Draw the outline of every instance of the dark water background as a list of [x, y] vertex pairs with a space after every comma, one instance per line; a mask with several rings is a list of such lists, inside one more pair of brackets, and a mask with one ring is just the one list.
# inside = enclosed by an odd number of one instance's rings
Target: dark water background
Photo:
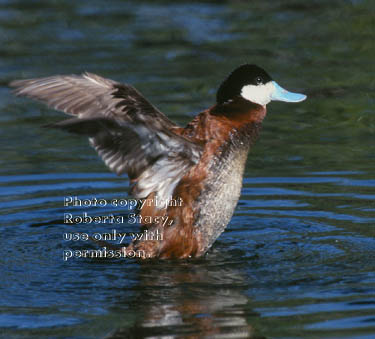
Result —
[[[1, 337], [56, 338], [201, 338], [375, 338], [375, 332], [375, 173], [374, 55], [375, 4], [373, 0], [311, 1], [144, 1], [94, 0], [66, 1], [0, 0], [0, 329]], [[118, 209], [63, 208], [63, 196], [124, 198], [129, 181], [111, 174], [83, 138], [41, 128], [43, 124], [61, 119], [63, 115], [27, 99], [14, 98], [7, 87], [8, 82], [15, 79], [90, 71], [115, 80], [131, 83], [172, 119], [183, 125], [196, 113], [212, 105], [219, 82], [235, 67], [246, 61], [264, 67], [283, 87], [308, 94], [308, 100], [299, 104], [271, 103], [260, 140], [252, 151], [248, 162], [242, 195], [234, 216], [227, 229], [204, 258], [198, 260], [139, 263], [135, 261], [73, 259], [63, 262], [63, 249], [88, 247], [87, 243], [72, 244], [63, 241], [62, 234], [69, 231], [95, 232], [114, 228], [92, 225], [68, 226], [61, 223], [64, 212], [100, 214], [119, 213]], [[115, 227], [120, 231], [135, 230], [131, 224]]]

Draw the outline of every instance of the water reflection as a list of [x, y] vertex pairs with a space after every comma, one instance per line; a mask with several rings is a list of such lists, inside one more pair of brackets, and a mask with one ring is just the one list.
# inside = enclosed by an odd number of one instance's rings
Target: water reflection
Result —
[[[171, 262], [165, 263], [143, 263], [138, 273], [139, 283], [135, 288], [135, 298], [130, 302], [140, 306], [140, 311], [142, 315], [131, 328], [119, 329], [110, 338], [166, 336], [179, 336], [184, 335], [190, 338], [196, 338], [204, 336], [210, 337], [261, 338], [248, 320], [260, 316], [251, 310], [248, 299], [244, 293], [246, 283], [243, 274], [237, 265], [229, 265], [224, 262], [231, 259], [222, 257], [217, 261], [203, 259], [192, 262], [176, 263]], [[129, 300], [125, 300], [126, 305]]]

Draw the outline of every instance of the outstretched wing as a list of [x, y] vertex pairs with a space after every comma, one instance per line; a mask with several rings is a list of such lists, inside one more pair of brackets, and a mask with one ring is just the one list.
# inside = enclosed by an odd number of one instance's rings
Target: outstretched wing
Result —
[[171, 197], [177, 184], [187, 171], [198, 162], [202, 151], [201, 146], [173, 132], [178, 127], [151, 104], [132, 86], [123, 84], [91, 74], [86, 73], [81, 76], [73, 75], [14, 81], [9, 85], [15, 88], [15, 95], [25, 96], [45, 102], [52, 107], [75, 117], [48, 126], [88, 136], [91, 144], [111, 170], [119, 175], [127, 172], [134, 185], [131, 192], [138, 198], [143, 198], [154, 192], [162, 199], [167, 199]]
[[10, 83], [10, 86], [15, 88], [14, 93], [19, 96], [26, 96], [47, 103], [50, 107], [81, 118], [102, 117], [115, 118], [130, 122], [138, 120], [139, 121], [153, 120], [160, 123], [165, 127], [175, 127], [176, 125], [150, 103], [133, 87], [127, 84], [123, 84], [89, 73], [85, 73], [81, 75], [54, 76], [42, 78], [23, 80], [17, 80]]

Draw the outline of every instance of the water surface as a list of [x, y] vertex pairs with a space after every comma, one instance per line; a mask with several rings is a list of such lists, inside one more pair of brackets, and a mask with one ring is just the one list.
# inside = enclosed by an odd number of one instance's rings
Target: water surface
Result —
[[[374, 5], [372, 1], [251, 1], [195, 1], [191, 2], [153, 1], [13, 1], [1, 0], [0, 5], [0, 133], [1, 147], [0, 170], [0, 331], [2, 337], [55, 338], [182, 338], [208, 337], [219, 338], [373, 338], [375, 334], [375, 240], [375, 187], [374, 164], [375, 159], [374, 70]], [[68, 243], [62, 239], [65, 232], [103, 232], [113, 230], [113, 225], [67, 225], [62, 222], [64, 213], [119, 214], [128, 212], [108, 206], [104, 208], [63, 207], [63, 199], [67, 196], [110, 199], [127, 197], [128, 179], [110, 174], [84, 138], [42, 128], [43, 124], [61, 119], [63, 115], [32, 101], [12, 96], [6, 84], [13, 79], [90, 71], [115, 80], [131, 83], [172, 119], [183, 125], [196, 113], [212, 105], [219, 82], [235, 67], [244, 62], [255, 63], [265, 68], [282, 87], [308, 94], [308, 100], [298, 104], [270, 103], [260, 140], [252, 150], [248, 161], [241, 198], [229, 226], [205, 257], [197, 260], [140, 263], [136, 261], [75, 259], [63, 261], [63, 249], [95, 248], [86, 242]], [[138, 230], [135, 225], [124, 224], [115, 228], [127, 232]]]

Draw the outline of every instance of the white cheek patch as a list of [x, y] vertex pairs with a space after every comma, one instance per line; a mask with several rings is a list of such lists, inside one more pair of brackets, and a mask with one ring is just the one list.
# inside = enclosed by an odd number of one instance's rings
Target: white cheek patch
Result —
[[241, 92], [241, 96], [247, 100], [248, 100], [254, 103], [265, 106], [267, 104], [271, 101], [271, 96], [275, 89], [275, 88], [272, 82], [271, 81], [267, 83], [260, 85], [247, 85], [242, 88]]

